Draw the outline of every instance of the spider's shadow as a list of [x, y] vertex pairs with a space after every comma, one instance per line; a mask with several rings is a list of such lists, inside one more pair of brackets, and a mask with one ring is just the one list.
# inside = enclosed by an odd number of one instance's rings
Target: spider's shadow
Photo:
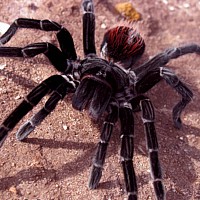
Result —
[[[58, 169], [57, 170], [51, 169], [45, 169], [45, 171], [43, 167], [30, 167], [29, 169], [23, 170], [22, 170], [13, 176], [8, 177], [0, 179], [0, 190], [6, 190], [10, 188], [13, 185], [17, 186], [19, 184], [24, 181], [34, 181], [36, 176], [40, 180], [47, 179], [53, 179], [56, 181], [63, 178], [77, 174], [77, 171], [83, 170], [89, 166], [85, 166], [84, 161], [87, 160], [90, 155], [91, 149], [94, 149], [95, 144], [91, 143], [78, 143], [70, 141], [55, 141], [51, 139], [28, 138], [27, 137], [24, 141], [24, 142], [33, 144], [37, 145], [41, 145], [42, 148], [46, 148], [57, 149], [57, 148], [70, 149], [69, 147], [73, 146], [73, 149], [77, 149], [87, 148], [87, 151], [82, 155], [72, 162], [66, 163], [68, 164], [63, 165]], [[79, 163], [80, 167], [79, 169], [75, 168], [74, 167], [74, 163], [78, 163], [77, 162]], [[55, 176], [56, 173], [56, 178]]]

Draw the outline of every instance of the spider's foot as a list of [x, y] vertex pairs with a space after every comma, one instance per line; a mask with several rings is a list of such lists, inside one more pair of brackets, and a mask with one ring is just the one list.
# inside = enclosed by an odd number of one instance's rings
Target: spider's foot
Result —
[[174, 119], [173, 118], [175, 128], [180, 129], [182, 128], [182, 122], [180, 118], [181, 117]]
[[0, 149], [3, 144], [7, 136], [8, 132], [8, 130], [6, 128], [2, 127], [0, 127]]
[[165, 200], [166, 199], [164, 187], [162, 181], [163, 180], [155, 180], [153, 183], [155, 194], [156, 192], [156, 199], [159, 200]]
[[137, 199], [137, 194], [135, 193], [128, 193], [128, 200], [137, 200], [138, 198]]
[[27, 137], [35, 128], [35, 126], [33, 126], [29, 121], [27, 122], [21, 126], [16, 134], [16, 136], [17, 140], [21, 141]]
[[89, 180], [89, 189], [96, 189], [98, 185], [102, 175], [102, 169], [103, 168], [99, 167], [93, 165], [92, 167], [91, 174]]
[[85, 12], [92, 12], [93, 13], [94, 12], [94, 8], [92, 0], [83, 0], [82, 5], [84, 13]]

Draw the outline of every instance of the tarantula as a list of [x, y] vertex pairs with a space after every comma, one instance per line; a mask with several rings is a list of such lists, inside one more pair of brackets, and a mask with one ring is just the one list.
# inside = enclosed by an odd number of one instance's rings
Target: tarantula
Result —
[[25, 47], [0, 47], [0, 57], [21, 57], [28, 58], [33, 57], [39, 54], [44, 54], [55, 68], [62, 74], [54, 75], [46, 79], [33, 89], [19, 105], [3, 122], [0, 126], [0, 145], [1, 147], [8, 134], [23, 117], [36, 106], [45, 95], [49, 94], [50, 96], [43, 108], [28, 121], [20, 127], [16, 135], [18, 140], [22, 140], [28, 136], [55, 108], [58, 102], [64, 98], [67, 94], [73, 93], [72, 102], [73, 107], [78, 110], [88, 109], [89, 113], [93, 119], [97, 119], [105, 112], [106, 117], [102, 127], [100, 138], [93, 161], [89, 183], [89, 188], [93, 189], [97, 187], [101, 177], [107, 149], [114, 125], [119, 119], [121, 127], [121, 131], [120, 135], [121, 143], [120, 160], [124, 175], [125, 185], [129, 200], [137, 200], [137, 188], [136, 177], [133, 165], [134, 137], [134, 112], [141, 111], [146, 135], [146, 142], [150, 161], [151, 173], [155, 194], [157, 199], [161, 200], [165, 199], [165, 193], [162, 181], [162, 174], [158, 154], [158, 144], [154, 122], [155, 116], [151, 100], [144, 94], [156, 84], [163, 79], [183, 97], [173, 109], [173, 119], [175, 127], [180, 128], [181, 124], [180, 115], [187, 104], [191, 101], [193, 94], [187, 86], [169, 69], [165, 66], [170, 60], [189, 53], [200, 53], [200, 46], [196, 44], [191, 44], [174, 48], [170, 48], [158, 54], [140, 66], [133, 65], [141, 56], [145, 49], [145, 44], [143, 38], [132, 27], [118, 26], [109, 30], [105, 33], [101, 47], [101, 58], [97, 56], [95, 45], [95, 18], [93, 0], [82, 0], [83, 15], [83, 46], [85, 57], [84, 59], [78, 59], [75, 49], [73, 39], [68, 30], [57, 23], [49, 20], [40, 20], [21, 18], [15, 20], [5, 34], [0, 37], [0, 44], [2, 45], [8, 42], [15, 33], [18, 28], [28, 28], [37, 29], [45, 31], [57, 31], [57, 38], [61, 49], [52, 44], [43, 42], [31, 44]]

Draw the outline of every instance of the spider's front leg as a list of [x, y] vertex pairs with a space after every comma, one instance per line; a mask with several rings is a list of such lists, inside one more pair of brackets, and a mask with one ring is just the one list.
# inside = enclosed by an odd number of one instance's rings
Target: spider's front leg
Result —
[[193, 96], [193, 94], [191, 90], [181, 81], [179, 79], [171, 70], [166, 67], [164, 67], [171, 59], [175, 59], [186, 54], [191, 53], [195, 53], [200, 54], [200, 46], [196, 44], [191, 44], [189, 45], [183, 46], [176, 48], [171, 48], [157, 55], [142, 65], [135, 69], [130, 71], [130, 75], [133, 76], [131, 80], [136, 80], [134, 83], [136, 91], [141, 94], [146, 92], [150, 89], [162, 79], [163, 79], [182, 96], [181, 102], [180, 100], [173, 109], [173, 119], [175, 127], [180, 129], [182, 124], [181, 122], [181, 118], [180, 117], [182, 112], [186, 106], [191, 100]]
[[82, 4], [83, 12], [83, 44], [84, 52], [85, 56], [89, 56], [95, 54], [96, 54], [95, 41], [95, 21], [94, 8], [93, 1], [91, 0], [83, 0]]
[[31, 91], [27, 96], [18, 106], [3, 122], [0, 126], [0, 147], [2, 146], [7, 136], [9, 131], [11, 131], [22, 118], [38, 104], [43, 97], [49, 93], [53, 92], [53, 93], [50, 98], [45, 105], [45, 106], [34, 119], [36, 121], [30, 120], [28, 125], [27, 122], [20, 130], [17, 136], [20, 141], [24, 138], [33, 130], [34, 126], [38, 124], [53, 110], [60, 99], [64, 98], [65, 95], [70, 92], [74, 92], [75, 90], [75, 85], [66, 80], [67, 79], [63, 76], [58, 75], [54, 75], [45, 80]]
[[51, 93], [50, 97], [47, 101], [42, 109], [38, 111], [35, 115], [20, 127], [16, 134], [16, 138], [21, 141], [22, 140], [28, 136], [36, 127], [36, 126], [40, 125], [43, 120], [54, 110], [59, 101], [63, 99], [66, 95], [66, 94], [70, 92], [74, 92], [77, 87], [79, 83], [78, 81], [73, 80], [71, 76], [70, 75], [66, 76], [67, 75], [63, 75], [59, 78], [61, 79], [63, 78], [67, 81], [59, 85], [56, 89], [56, 90]]
[[177, 91], [182, 97], [182, 99], [174, 106], [173, 111], [173, 120], [176, 128], [180, 129], [182, 125], [182, 122], [180, 117], [182, 112], [188, 103], [192, 100], [193, 94], [191, 90], [182, 82], [178, 79], [178, 78], [172, 71], [164, 67], [160, 69], [160, 75], [165, 79], [167, 83]]

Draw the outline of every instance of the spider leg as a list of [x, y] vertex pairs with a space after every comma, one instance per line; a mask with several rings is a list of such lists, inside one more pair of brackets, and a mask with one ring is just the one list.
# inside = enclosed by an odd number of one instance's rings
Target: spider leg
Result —
[[148, 91], [150, 89], [162, 79], [163, 79], [173, 88], [182, 96], [182, 99], [174, 106], [172, 114], [173, 118], [174, 126], [179, 129], [181, 128], [182, 124], [181, 119], [180, 117], [182, 112], [186, 106], [191, 100], [193, 96], [193, 94], [191, 90], [169, 69], [165, 67], [160, 67], [148, 71], [148, 73], [142, 76], [139, 73], [137, 80], [135, 84], [135, 88], [138, 94], [144, 93]]
[[120, 108], [119, 112], [119, 116], [121, 124], [121, 149], [120, 153], [121, 161], [122, 166], [124, 175], [126, 190], [128, 194], [128, 200], [137, 200], [137, 186], [136, 177], [133, 165], [133, 161], [134, 143], [134, 122], [133, 113], [131, 107], [132, 106], [128, 104], [122, 108]]
[[94, 189], [97, 187], [102, 175], [103, 166], [105, 162], [106, 153], [110, 138], [112, 133], [113, 127], [118, 118], [118, 107], [114, 106], [111, 105], [109, 114], [107, 116], [104, 122], [101, 132], [100, 141], [98, 144], [95, 155], [93, 161], [91, 172], [89, 180], [89, 187], [90, 189]]
[[200, 45], [194, 44], [189, 44], [187, 45], [174, 48], [170, 48], [161, 53], [160, 53], [156, 55], [151, 59], [146, 62], [140, 66], [136, 68], [131, 70], [134, 73], [140, 76], [143, 76], [153, 69], [155, 69], [163, 66], [167, 64], [171, 59], [175, 59], [181, 56], [191, 53], [195, 53], [200, 54]]
[[[36, 106], [43, 97], [49, 93], [53, 91], [54, 91], [59, 95], [62, 97], [62, 93], [59, 93], [59, 88], [63, 86], [60, 85], [65, 85], [65, 90], [64, 95], [66, 92], [74, 92], [75, 88], [76, 88], [75, 83], [68, 81], [66, 76], [54, 75], [45, 80], [31, 91], [26, 97], [18, 106], [3, 122], [0, 126], [0, 147], [2, 146], [8, 134], [8, 132], [12, 130], [16, 125], [28, 112], [32, 110], [34, 106]], [[54, 103], [51, 101], [47, 103]]]
[[8, 42], [14, 35], [18, 29], [19, 28], [25, 28], [36, 29], [46, 31], [58, 31], [57, 33], [57, 37], [62, 51], [65, 56], [66, 59], [69, 59], [76, 60], [77, 57], [74, 45], [73, 39], [71, 35], [68, 30], [57, 23], [53, 21], [47, 20], [40, 20], [24, 18], [18, 18], [13, 22], [9, 28], [0, 38], [0, 46]]
[[164, 67], [160, 68], [160, 75], [165, 79], [167, 83], [177, 91], [182, 97], [182, 99], [174, 106], [173, 111], [173, 119], [175, 127], [179, 129], [181, 128], [182, 124], [180, 116], [182, 112], [188, 103], [192, 100], [193, 94], [191, 90], [182, 82], [181, 82], [175, 74], [170, 70], [167, 68]]
[[55, 90], [57, 91], [52, 92], [51, 96], [50, 97], [47, 101], [42, 109], [38, 112], [29, 120], [20, 127], [16, 134], [16, 138], [21, 141], [22, 140], [28, 136], [36, 127], [36, 126], [40, 125], [43, 120], [54, 110], [58, 102], [63, 99], [66, 95], [68, 91], [69, 86], [68, 84], [70, 83], [66, 82], [62, 84]]
[[140, 102], [140, 105], [142, 113], [142, 118], [145, 129], [146, 137], [147, 147], [149, 154], [150, 163], [151, 169], [151, 175], [153, 182], [154, 189], [157, 199], [158, 200], [164, 200], [165, 198], [165, 194], [164, 187], [162, 181], [162, 173], [158, 156], [158, 145], [155, 127], [154, 125], [154, 121], [155, 117], [153, 106], [149, 98], [145, 98], [143, 95]]
[[17, 47], [0, 47], [0, 57], [21, 57], [28, 58], [33, 57], [42, 53], [49, 59], [52, 64], [57, 70], [61, 72], [65, 72], [71, 70], [70, 67], [70, 63], [67, 62], [64, 55], [57, 47], [50, 43], [47, 43], [43, 42], [41, 43], [37, 43], [31, 44], [23, 48]]
[[135, 69], [131, 70], [130, 71], [130, 75], [132, 78], [134, 86], [135, 87], [138, 94], [147, 92], [150, 89], [162, 79], [163, 79], [182, 96], [182, 100], [178, 102], [173, 109], [173, 119], [175, 127], [179, 129], [181, 128], [181, 121], [180, 116], [182, 112], [186, 106], [191, 100], [193, 96], [192, 92], [184, 83], [180, 81], [176, 75], [170, 70], [164, 67], [171, 59], [174, 59], [189, 53], [195, 53], [200, 54], [200, 46], [196, 44], [191, 44], [183, 46], [182, 46], [175, 48], [171, 48], [155, 56], [151, 59], [142, 65]]
[[85, 56], [96, 54], [95, 41], [95, 21], [94, 8], [93, 1], [91, 0], [84, 0], [82, 1], [83, 15], [83, 44], [84, 52]]

